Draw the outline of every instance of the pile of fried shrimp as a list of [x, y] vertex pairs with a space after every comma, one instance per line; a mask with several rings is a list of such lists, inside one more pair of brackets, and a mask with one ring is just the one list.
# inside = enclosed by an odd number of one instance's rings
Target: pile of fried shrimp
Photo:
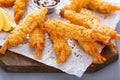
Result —
[[43, 8], [35, 10], [27, 15], [22, 21], [23, 22], [19, 22], [20, 19], [24, 13], [28, 2], [28, 0], [9, 0], [3, 1], [5, 0], [0, 0], [0, 7], [9, 7], [13, 6], [14, 12], [14, 18], [16, 22], [17, 23], [18, 23], [17, 27], [12, 30], [9, 35], [7, 39], [4, 43], [0, 49], [0, 53], [3, 54], [5, 54], [7, 49], [16, 46], [21, 43], [25, 40], [27, 35], [29, 35], [29, 39], [28, 40], [30, 47], [35, 48], [35, 57], [39, 57], [41, 58], [43, 54], [42, 55], [43, 52], [45, 40], [45, 33], [48, 33], [53, 44], [53, 47], [57, 57], [57, 63], [60, 64], [67, 61], [68, 58], [71, 54], [71, 48], [68, 44], [67, 39], [72, 39], [76, 41], [84, 50], [87, 53], [91, 55], [93, 59], [93, 63], [98, 64], [104, 63], [106, 60], [106, 58], [101, 55], [98, 50], [99, 48], [99, 44], [107, 45], [115, 50], [117, 50], [117, 46], [113, 43], [113, 40], [118, 39], [120, 40], [120, 34], [119, 34], [113, 29], [108, 25], [102, 24], [99, 17], [93, 12], [90, 10], [98, 11], [99, 13], [106, 14], [115, 13], [113, 12], [118, 11], [120, 10], [120, 6], [117, 6], [110, 3], [106, 2], [102, 0], [71, 0], [70, 3], [65, 5], [60, 11], [60, 16], [65, 19], [69, 21], [66, 22], [61, 20], [53, 19], [46, 18], [47, 12], [48, 12], [47, 8]]

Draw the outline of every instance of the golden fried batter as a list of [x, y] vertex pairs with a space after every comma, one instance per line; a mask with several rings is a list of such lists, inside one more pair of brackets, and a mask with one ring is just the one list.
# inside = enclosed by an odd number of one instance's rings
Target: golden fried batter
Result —
[[97, 24], [101, 22], [100, 21], [99, 17], [98, 17], [92, 12], [84, 8], [83, 7], [79, 13], [78, 13], [74, 11], [70, 10], [66, 10], [64, 13], [64, 18], [68, 19], [71, 23], [73, 23], [77, 25], [83, 26], [87, 28], [89, 28], [99, 25]]
[[106, 2], [102, 0], [70, 0], [72, 1], [68, 4], [67, 4], [61, 9], [60, 14], [63, 18], [64, 12], [66, 10], [72, 10], [78, 12], [82, 9], [80, 8], [86, 8], [91, 9], [97, 11], [101, 13], [110, 13], [114, 12], [118, 10], [120, 10], [120, 6], [117, 6], [110, 3]]
[[[83, 9], [78, 13], [74, 12], [76, 11], [66, 10], [64, 14], [64, 18], [68, 19], [71, 23], [81, 26], [83, 26], [87, 28], [91, 28], [89, 29], [93, 28], [97, 31], [101, 33], [103, 35], [107, 37], [110, 37], [110, 40], [116, 39], [120, 39], [120, 34], [119, 34], [113, 29], [109, 26], [101, 24], [100, 21], [100, 19], [93, 13], [89, 10], [85, 9]], [[111, 40], [107, 45], [108, 45], [116, 49], [117, 49], [117, 46], [116, 48], [113, 42], [112, 44]]]
[[53, 43], [53, 47], [55, 52], [58, 58], [57, 61], [58, 65], [59, 64], [66, 61], [70, 54], [71, 54], [71, 50], [68, 44], [66, 39], [64, 37], [56, 36], [52, 34], [50, 34], [50, 37]]
[[[54, 34], [55, 31], [56, 33], [56, 35], [68, 37], [69, 35], [69, 38], [79, 39], [85, 41], [89, 41], [87, 42], [92, 41], [101, 41], [102, 43], [106, 43], [106, 40], [110, 39], [108, 38], [110, 37], [106, 37], [102, 35], [100, 34], [102, 33], [97, 32], [93, 29], [88, 29], [82, 26], [78, 26], [73, 24], [66, 23], [60, 20], [52, 19], [48, 19], [45, 23], [45, 29], [49, 32], [53, 34]], [[98, 36], [95, 36], [96, 35]]]
[[99, 64], [104, 63], [106, 60], [106, 58], [102, 57], [100, 53], [98, 52], [99, 46], [100, 45], [96, 42], [89, 42], [81, 41], [79, 40], [78, 42], [82, 47], [85, 51], [86, 52], [90, 54], [93, 58], [93, 63], [97, 64], [95, 63]]
[[[47, 32], [50, 34], [58, 36], [62, 36], [62, 37], [74, 39], [78, 41], [81, 46], [83, 46], [83, 47], [85, 51], [90, 53], [90, 55], [95, 56], [95, 60], [94, 60], [95, 62], [93, 63], [101, 63], [105, 61], [105, 57], [104, 59], [101, 55], [98, 55], [98, 52], [95, 51], [98, 50], [98, 47], [92, 47], [92, 44], [94, 43], [95, 45], [93, 45], [94, 46], [96, 46], [96, 42], [98, 41], [103, 43], [106, 44], [108, 43], [106, 42], [109, 38], [102, 35], [100, 34], [102, 33], [97, 32], [92, 29], [88, 29], [82, 26], [79, 27], [79, 26], [72, 24], [66, 23], [62, 21], [53, 19], [48, 19], [45, 23], [45, 25], [44, 25]], [[88, 45], [87, 47], [87, 43], [91, 44], [89, 47]], [[85, 42], [86, 44], [84, 44]]]
[[30, 47], [32, 47], [36, 49], [35, 53], [35, 57], [40, 57], [41, 59], [42, 55], [42, 52], [44, 47], [45, 33], [43, 29], [41, 28], [43, 27], [36, 27], [29, 35], [29, 43]]
[[89, 1], [90, 0], [70, 0], [72, 1], [68, 4], [67, 4], [61, 9], [60, 14], [62, 17], [65, 10], [72, 10], [77, 11], [77, 12], [81, 10], [82, 7], [87, 7], [87, 5]]
[[24, 14], [27, 7], [27, 4], [29, 0], [16, 0], [14, 6], [13, 5], [14, 13], [14, 19], [17, 24], [21, 18]]
[[9, 34], [8, 38], [5, 42], [0, 50], [0, 53], [3, 54], [5, 53], [7, 49], [17, 45], [23, 41], [26, 37], [27, 34], [31, 33], [36, 26], [43, 26], [44, 20], [45, 22], [45, 17], [47, 13], [47, 9], [46, 8], [42, 8], [42, 9], [35, 10], [35, 11], [27, 15], [23, 21], [17, 26], [19, 27], [17, 27]]
[[12, 7], [14, 4], [15, 0], [0, 0], [0, 7]]
[[90, 0], [90, 2], [87, 8], [97, 11], [99, 11], [101, 13], [110, 13], [114, 12], [118, 10], [120, 10], [120, 6], [117, 6], [110, 3], [106, 2], [103, 0]]

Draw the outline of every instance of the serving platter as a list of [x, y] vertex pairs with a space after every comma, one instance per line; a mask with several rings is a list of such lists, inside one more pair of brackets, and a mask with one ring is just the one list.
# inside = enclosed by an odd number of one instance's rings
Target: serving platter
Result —
[[[22, 55], [9, 51], [8, 50], [4, 56], [2, 55], [0, 55], [0, 65], [5, 71], [10, 72], [47, 72], [45, 73], [52, 72], [63, 72], [57, 69], [46, 65], [38, 62]], [[104, 49], [103, 48], [101, 55], [102, 53], [102, 57], [103, 55], [107, 60], [105, 63], [101, 64], [91, 64], [86, 71], [86, 73], [90, 73], [95, 72], [109, 65], [118, 60], [118, 51], [115, 51], [109, 47], [105, 46]]]

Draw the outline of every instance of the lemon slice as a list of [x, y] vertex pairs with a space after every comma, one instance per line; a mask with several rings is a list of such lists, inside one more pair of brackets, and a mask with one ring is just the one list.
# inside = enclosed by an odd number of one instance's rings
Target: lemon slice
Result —
[[0, 10], [3, 14], [5, 18], [5, 20], [4, 25], [2, 29], [4, 30], [2, 31], [7, 31], [11, 30], [11, 27], [15, 27], [16, 25], [16, 24], [14, 20], [6, 11], [1, 8], [0, 9]]
[[1, 11], [0, 12], [0, 31], [1, 31], [4, 25], [4, 17]]

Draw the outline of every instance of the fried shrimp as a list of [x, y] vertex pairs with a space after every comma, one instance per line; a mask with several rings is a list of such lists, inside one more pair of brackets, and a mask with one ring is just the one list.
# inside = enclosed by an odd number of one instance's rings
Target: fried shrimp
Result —
[[106, 60], [107, 59], [102, 56], [101, 55], [98, 51], [99, 47], [99, 44], [96, 42], [87, 42], [81, 41], [79, 40], [78, 42], [82, 47], [85, 51], [86, 52], [90, 54], [93, 58], [93, 63], [98, 64], [104, 63]]
[[64, 13], [64, 18], [65, 18], [71, 22], [72, 23], [77, 25], [87, 27], [85, 28], [90, 28], [98, 25], [99, 22], [100, 24], [100, 20], [98, 16], [97, 16], [92, 12], [91, 11], [84, 8], [82, 8], [80, 12], [77, 13], [77, 12], [70, 10], [66, 10]]
[[[63, 37], [77, 40], [82, 47], [83, 45], [83, 47], [85, 51], [90, 53], [90, 55], [95, 56], [92, 58], [96, 60], [94, 60], [95, 62], [93, 63], [101, 63], [105, 61], [105, 57], [104, 59], [101, 55], [98, 55], [98, 52], [95, 51], [98, 50], [98, 47], [95, 47], [94, 50], [92, 46], [93, 42], [95, 45], [93, 46], [96, 46], [96, 43], [94, 42], [101, 42], [105, 44], [108, 44], [106, 43], [109, 38], [104, 36], [100, 33], [98, 32], [94, 32], [94, 30], [92, 29], [88, 29], [82, 26], [78, 26], [73, 24], [66, 23], [62, 21], [53, 19], [49, 19], [45, 22], [45, 26], [44, 24], [46, 30], [49, 34], [53, 34], [57, 36], [61, 36]], [[88, 45], [87, 47], [87, 43], [91, 44], [90, 47]], [[85, 42], [86, 44], [85, 46], [84, 44]]]
[[110, 37], [110, 42], [106, 45], [108, 45], [114, 48], [115, 49], [117, 49], [117, 47], [115, 47], [115, 44], [111, 42], [111, 40], [116, 39], [120, 39], [120, 34], [119, 34], [113, 29], [109, 26], [101, 24], [100, 21], [100, 20], [94, 13], [89, 10], [85, 9], [83, 9], [78, 13], [74, 11], [68, 10], [67, 9], [64, 13], [64, 18], [65, 18], [71, 22], [71, 23], [81, 26], [83, 26], [90, 29], [94, 28], [95, 30], [99, 32], [103, 35], [107, 37]]
[[29, 35], [29, 43], [30, 47], [35, 48], [36, 49], [35, 53], [35, 57], [40, 57], [41, 59], [42, 55], [42, 51], [44, 47], [45, 35], [45, 33], [43, 29], [41, 28], [43, 27], [38, 28], [40, 27], [36, 27]]
[[91, 9], [97, 11], [101, 13], [110, 13], [114, 12], [118, 10], [120, 10], [120, 6], [117, 6], [110, 3], [106, 2], [102, 0], [71, 0], [71, 2], [63, 7], [60, 12], [60, 14], [63, 18], [64, 12], [66, 10], [72, 10], [78, 12], [83, 8], [86, 8]]
[[43, 9], [39, 9], [34, 11], [33, 12], [28, 14], [20, 24], [9, 34], [8, 38], [5, 42], [0, 50], [1, 55], [2, 54], [6, 54], [5, 53], [7, 49], [17, 45], [23, 41], [26, 37], [27, 34], [31, 33], [36, 26], [43, 26], [44, 20], [45, 22], [45, 17], [47, 13], [47, 9], [45, 8], [41, 8]]
[[71, 53], [71, 50], [68, 44], [66, 39], [63, 37], [59, 36], [55, 36], [55, 34], [50, 34], [50, 37], [53, 43], [53, 47], [56, 54], [58, 58], [57, 61], [58, 64], [65, 62]]
[[68, 4], [67, 4], [61, 9], [60, 14], [62, 17], [63, 15], [65, 10], [72, 10], [77, 11], [77, 12], [81, 10], [82, 7], [87, 7], [87, 5], [89, 1], [90, 0], [70, 0], [72, 1]]
[[[67, 23], [60, 20], [52, 19], [48, 19], [45, 23], [45, 28], [49, 33], [53, 33], [53, 35], [55, 31], [56, 33], [56, 35], [64, 36], [68, 37], [69, 35], [69, 38], [79, 39], [85, 41], [89, 41], [87, 42], [92, 41], [100, 41], [104, 43], [106, 43], [106, 40], [110, 39], [108, 38], [110, 37], [106, 37], [102, 35], [100, 34], [102, 33], [97, 32], [93, 29], [88, 29], [82, 26], [79, 27], [79, 26], [72, 24]], [[47, 26], [51, 25], [50, 26], [50, 27]], [[96, 35], [98, 36], [95, 36]]]
[[117, 6], [110, 3], [106, 2], [103, 0], [90, 0], [89, 4], [87, 8], [97, 11], [101, 13], [106, 13], [104, 14], [109, 13], [110, 13], [114, 12], [118, 10], [120, 10], [120, 6]]
[[27, 7], [27, 4], [29, 0], [16, 0], [14, 6], [13, 5], [14, 15], [14, 19], [17, 24], [18, 24], [19, 20], [21, 19], [24, 14]]
[[0, 0], [0, 7], [12, 7], [14, 4], [15, 0]]

